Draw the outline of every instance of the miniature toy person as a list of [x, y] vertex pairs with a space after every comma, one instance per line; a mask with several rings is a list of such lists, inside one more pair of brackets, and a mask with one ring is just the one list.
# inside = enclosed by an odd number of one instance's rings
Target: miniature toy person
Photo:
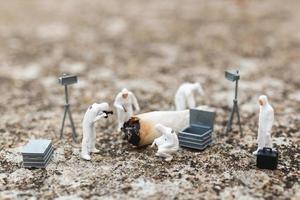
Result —
[[83, 135], [81, 153], [81, 157], [85, 160], [91, 160], [90, 152], [91, 153], [99, 153], [99, 151], [95, 146], [96, 139], [95, 126], [94, 127], [95, 122], [101, 119], [102, 118], [107, 118], [108, 116], [108, 111], [109, 107], [108, 103], [103, 103], [99, 104], [95, 103], [88, 108], [84, 116], [82, 124], [83, 131]]
[[117, 111], [118, 125], [118, 131], [120, 132], [124, 122], [128, 121], [133, 115], [133, 105], [136, 111], [137, 111], [141, 110], [140, 109], [137, 99], [133, 93], [124, 88], [116, 97], [115, 99], [114, 106], [115, 106]]
[[259, 119], [258, 136], [257, 140], [258, 144], [258, 146], [257, 150], [252, 153], [255, 155], [257, 155], [258, 151], [263, 148], [266, 147], [272, 148], [271, 131], [273, 125], [274, 119], [274, 111], [271, 105], [269, 104], [267, 96], [263, 95], [259, 97], [259, 102], [260, 108]]
[[157, 156], [165, 158], [166, 161], [170, 161], [174, 158], [173, 157], [171, 154], [175, 153], [179, 148], [179, 143], [178, 138], [176, 134], [172, 129], [161, 124], [157, 124], [155, 127], [155, 128], [161, 135], [161, 136], [155, 139], [151, 146], [152, 147], [154, 147], [156, 145], [158, 148], [156, 155]]
[[197, 93], [201, 95], [204, 95], [204, 92], [202, 88], [200, 83], [183, 83], [178, 89], [175, 95], [174, 101], [175, 101], [176, 110], [184, 110], [187, 108], [195, 108], [196, 105], [195, 100], [195, 94]]

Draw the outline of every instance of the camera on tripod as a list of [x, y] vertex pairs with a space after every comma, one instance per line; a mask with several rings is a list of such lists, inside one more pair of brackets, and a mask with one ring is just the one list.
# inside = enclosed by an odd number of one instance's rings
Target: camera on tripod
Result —
[[72, 75], [63, 74], [63, 76], [59, 77], [59, 83], [64, 86], [65, 90], [65, 101], [64, 110], [64, 114], [62, 122], [60, 134], [60, 138], [62, 139], [63, 135], [63, 133], [65, 121], [67, 114], [69, 115], [69, 119], [71, 124], [72, 129], [72, 133], [73, 141], [76, 142], [76, 138], [77, 136], [76, 132], [75, 127], [71, 113], [69, 101], [68, 86], [69, 85], [74, 84], [78, 82], [77, 77], [78, 76]]
[[225, 77], [228, 81], [229, 80], [233, 82], [236, 81], [240, 79], [240, 76], [238, 71], [230, 70], [232, 71], [225, 71]]
[[242, 136], [243, 134], [240, 117], [238, 102], [238, 84], [240, 77], [239, 71], [237, 70], [232, 70], [230, 71], [225, 71], [225, 78], [230, 81], [235, 82], [235, 96], [234, 96], [232, 112], [231, 113], [225, 129], [225, 133], [227, 133], [232, 130], [232, 124], [234, 116], [234, 114], [236, 114], [238, 118], [238, 123], [240, 130], [240, 135]]
[[78, 82], [77, 77], [78, 76], [72, 75], [63, 74], [63, 76], [58, 79], [60, 84], [63, 85], [69, 85], [74, 84]]

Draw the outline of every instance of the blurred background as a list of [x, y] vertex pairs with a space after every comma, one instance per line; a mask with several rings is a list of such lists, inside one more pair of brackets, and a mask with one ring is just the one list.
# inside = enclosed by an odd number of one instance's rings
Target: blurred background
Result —
[[[300, 20], [298, 12], [300, 5], [298, 0], [289, 0], [287, 4], [279, 0], [256, 1], [238, 0], [211, 1], [201, 0], [173, 1], [138, 1], [133, 0], [91, 1], [72, 0], [60, 1], [27, 1], [13, 0], [1, 2], [0, 11], [0, 80], [1, 100], [0, 109], [3, 114], [1, 126], [7, 123], [12, 124], [18, 121], [30, 126], [31, 122], [25, 123], [23, 114], [31, 119], [33, 115], [48, 113], [49, 117], [59, 118], [64, 100], [63, 89], [57, 82], [57, 78], [64, 73], [79, 75], [79, 83], [71, 88], [71, 101], [73, 105], [75, 121], [79, 124], [86, 108], [93, 102], [107, 101], [111, 103], [119, 90], [126, 87], [137, 94], [143, 111], [156, 110], [166, 110], [174, 108], [173, 97], [178, 86], [184, 81], [197, 81], [202, 83], [207, 96], [200, 98], [198, 104], [207, 104], [220, 107], [231, 105], [233, 96], [233, 84], [224, 79], [224, 69], [240, 69], [242, 81], [240, 86], [241, 92], [240, 99], [248, 111], [253, 112], [252, 105], [261, 93], [269, 95], [277, 110], [283, 109], [287, 106], [294, 107], [288, 111], [300, 111], [299, 107], [294, 101], [288, 102], [288, 99], [300, 101], [299, 81], [300, 43]], [[40, 122], [44, 119], [36, 119]]]
[[[0, 135], [0, 150], [17, 147], [24, 144], [30, 138], [46, 137], [58, 142], [59, 129], [63, 113], [64, 91], [57, 79], [64, 73], [78, 75], [79, 83], [70, 87], [70, 95], [71, 107], [79, 138], [81, 137], [81, 121], [87, 107], [94, 102], [108, 101], [111, 106], [116, 94], [125, 86], [136, 94], [143, 112], [154, 110], [167, 110], [174, 109], [173, 97], [179, 85], [186, 81], [202, 83], [206, 95], [197, 99], [199, 105], [208, 105], [217, 108], [216, 138], [223, 142], [227, 141], [222, 134], [222, 129], [226, 122], [234, 94], [234, 84], [224, 78], [224, 71], [228, 69], [239, 69], [241, 74], [240, 91], [241, 114], [246, 137], [241, 140], [245, 143], [251, 143], [247, 147], [249, 151], [255, 148], [258, 110], [257, 99], [260, 94], [267, 94], [276, 112], [276, 119], [274, 136], [293, 139], [294, 143], [299, 144], [300, 113], [300, 4], [299, 0], [220, 0], [216, 1], [202, 0], [151, 0], [94, 0], [90, 1], [78, 0], [11, 0], [1, 1], [0, 12]], [[117, 137], [114, 119], [98, 128], [99, 131]], [[71, 129], [67, 126], [65, 137], [70, 140]], [[101, 135], [99, 141], [106, 137]]]

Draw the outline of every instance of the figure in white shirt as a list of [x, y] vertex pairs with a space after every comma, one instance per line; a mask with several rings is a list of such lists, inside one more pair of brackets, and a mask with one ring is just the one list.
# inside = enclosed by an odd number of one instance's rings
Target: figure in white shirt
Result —
[[83, 135], [81, 153], [81, 157], [85, 160], [91, 160], [90, 153], [99, 153], [99, 151], [95, 146], [96, 139], [95, 126], [94, 127], [95, 122], [102, 118], [106, 118], [108, 117], [107, 113], [108, 113], [109, 106], [107, 103], [103, 103], [99, 104], [95, 103], [89, 107], [86, 112], [83, 119], [82, 125], [83, 131]]
[[162, 157], [165, 158], [166, 161], [170, 161], [174, 158], [173, 157], [171, 154], [175, 153], [179, 148], [179, 143], [177, 135], [171, 128], [164, 126], [161, 124], [157, 124], [155, 127], [155, 128], [161, 135], [161, 136], [155, 139], [151, 146], [152, 147], [154, 147], [155, 144], [158, 148], [158, 152], [157, 150], [156, 156]]
[[175, 101], [176, 110], [183, 110], [187, 109], [194, 108], [196, 107], [195, 98], [195, 94], [197, 93], [201, 95], [204, 95], [204, 93], [200, 83], [183, 83], [178, 89], [175, 95], [174, 101]]
[[274, 119], [274, 111], [271, 105], [269, 104], [267, 96], [263, 95], [259, 97], [259, 102], [260, 108], [259, 119], [258, 136], [257, 140], [258, 144], [258, 146], [257, 150], [252, 153], [257, 156], [258, 150], [265, 148], [263, 147], [266, 147], [272, 148], [271, 130], [273, 125]]
[[137, 100], [134, 94], [126, 89], [125, 87], [116, 97], [114, 102], [114, 106], [115, 106], [117, 111], [118, 125], [118, 131], [120, 132], [124, 122], [128, 121], [133, 115], [134, 114], [133, 109], [133, 105], [136, 111], [139, 111], [140, 109], [140, 108]]

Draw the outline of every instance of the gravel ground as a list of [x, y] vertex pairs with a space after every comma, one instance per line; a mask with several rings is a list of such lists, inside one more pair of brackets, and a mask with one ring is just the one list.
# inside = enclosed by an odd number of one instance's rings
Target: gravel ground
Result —
[[[1, 2], [0, 13], [0, 135], [0, 199], [188, 199], [300, 199], [299, 174], [300, 140], [300, 11], [300, 0], [248, 0], [221, 0], [217, 1], [191, 0], [182, 1], [176, 0], [127, 0], [98, 1], [66, 0], [29, 1], [12, 0]], [[73, 116], [80, 141], [81, 135], [81, 121], [87, 107], [94, 102], [108, 101], [112, 106], [113, 98], [124, 85], [133, 91], [139, 99], [142, 112], [174, 109], [173, 98], [176, 89], [183, 81], [197, 81], [202, 83], [207, 96], [197, 98], [198, 105], [208, 105], [217, 109], [217, 115], [213, 145], [201, 152], [182, 149], [176, 154], [172, 162], [166, 162], [154, 156], [156, 150], [149, 147], [137, 149], [128, 144], [116, 131], [115, 117], [97, 124], [97, 146], [102, 152], [92, 157], [92, 162], [85, 162], [79, 158], [80, 145], [72, 143], [70, 125], [66, 127], [64, 140], [58, 139], [64, 101], [63, 89], [56, 80], [65, 71], [79, 76], [79, 83], [70, 87]], [[256, 149], [258, 110], [257, 97], [262, 94], [267, 94], [275, 110], [276, 121], [273, 130], [274, 145], [280, 153], [278, 171], [258, 170], [251, 152]], [[47, 138], [53, 140], [55, 151], [52, 161], [46, 169], [31, 170], [22, 168], [21, 147], [31, 138]], [[235, 131], [227, 135], [222, 133], [232, 103], [234, 84], [224, 79], [224, 69], [239, 68], [241, 72], [240, 99], [244, 137], [240, 138], [239, 133]]]

